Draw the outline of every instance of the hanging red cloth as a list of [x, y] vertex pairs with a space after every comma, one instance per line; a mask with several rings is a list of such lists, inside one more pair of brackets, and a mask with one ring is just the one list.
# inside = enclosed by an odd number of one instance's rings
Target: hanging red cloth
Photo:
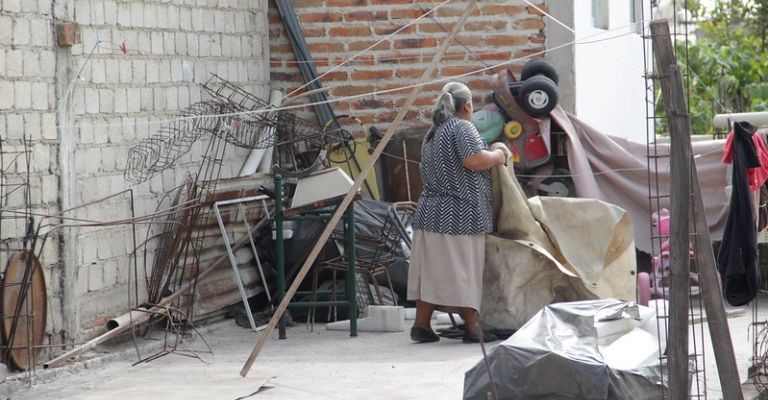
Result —
[[[757, 191], [768, 179], [768, 148], [760, 135], [755, 132], [751, 137], [754, 144], [755, 150], [758, 156], [760, 164], [759, 166], [747, 168], [747, 174], [749, 187], [752, 192]], [[722, 162], [728, 164], [732, 163], [732, 158], [734, 131], [731, 129], [724, 146], [724, 153]]]

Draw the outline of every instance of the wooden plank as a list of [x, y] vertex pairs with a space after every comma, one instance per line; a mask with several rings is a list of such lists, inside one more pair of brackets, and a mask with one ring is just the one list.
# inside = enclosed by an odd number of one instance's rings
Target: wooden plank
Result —
[[691, 225], [695, 227], [696, 260], [700, 275], [701, 294], [705, 307], [712, 342], [716, 349], [715, 356], [724, 399], [743, 400], [729, 329], [718, 282], [715, 261], [699, 183], [692, 154], [690, 121], [685, 100], [682, 77], [677, 65], [667, 20], [660, 20], [651, 22], [654, 51], [657, 60], [658, 72], [662, 75], [660, 81], [670, 128], [671, 142], [671, 226], [671, 257], [670, 312], [668, 349], [670, 374], [670, 398], [679, 399], [688, 398], [688, 323], [689, 301], [688, 281], [689, 263], [688, 259], [689, 229]]
[[659, 74], [663, 74], [659, 81], [664, 101], [665, 111], [668, 117], [671, 141], [670, 148], [670, 183], [670, 242], [669, 327], [667, 350], [669, 358], [669, 397], [673, 399], [683, 399], [688, 397], [689, 330], [688, 317], [690, 304], [689, 293], [689, 216], [691, 168], [690, 128], [682, 83], [666, 21], [654, 21], [651, 25], [654, 49]]
[[[241, 376], [245, 377], [251, 368], [261, 350], [266, 343], [295, 293], [328, 239], [342, 217], [345, 211], [357, 193], [364, 181], [373, 168], [375, 163], [383, 152], [386, 146], [403, 120], [407, 112], [412, 106], [422, 87], [417, 85], [412, 91], [373, 153], [363, 169], [356, 179], [352, 187], [335, 212], [318, 239], [315, 245], [274, 314], [267, 327], [261, 334], [258, 341], [240, 372]], [[463, 14], [454, 26], [452, 31], [442, 43], [433, 59], [422, 75], [422, 81], [429, 79], [433, 74], [436, 67], [446, 50], [469, 16], [475, 9], [477, 5], [477, 0], [471, 0], [467, 6]]]

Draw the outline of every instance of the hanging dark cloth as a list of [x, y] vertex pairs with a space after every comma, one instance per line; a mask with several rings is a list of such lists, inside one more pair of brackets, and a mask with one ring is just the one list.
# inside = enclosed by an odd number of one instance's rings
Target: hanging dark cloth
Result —
[[747, 168], [755, 168], [761, 165], [752, 137], [757, 128], [746, 122], [735, 122], [731, 134], [733, 138], [730, 149], [726, 149], [726, 153], [731, 153], [733, 162], [732, 175], [732, 193], [729, 208], [729, 212], [717, 260], [718, 269], [723, 279], [725, 299], [733, 306], [739, 306], [749, 303], [757, 295], [759, 280], [757, 238], [757, 234], [747, 175]]

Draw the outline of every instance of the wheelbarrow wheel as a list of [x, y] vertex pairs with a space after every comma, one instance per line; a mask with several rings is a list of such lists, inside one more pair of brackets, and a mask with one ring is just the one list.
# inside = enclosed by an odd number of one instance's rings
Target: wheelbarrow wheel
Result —
[[541, 117], [547, 115], [557, 105], [558, 99], [558, 90], [556, 84], [549, 78], [539, 75], [524, 81], [520, 88], [520, 106], [530, 115], [534, 117]]
[[559, 168], [555, 168], [552, 173], [552, 176], [543, 180], [539, 185], [537, 191], [539, 196], [560, 197], [576, 197], [576, 193], [575, 186], [568, 170]]
[[533, 59], [525, 64], [522, 69], [520, 76], [521, 81], [524, 81], [538, 75], [542, 75], [552, 80], [556, 86], [559, 82], [559, 76], [555, 67], [549, 62], [543, 59]]

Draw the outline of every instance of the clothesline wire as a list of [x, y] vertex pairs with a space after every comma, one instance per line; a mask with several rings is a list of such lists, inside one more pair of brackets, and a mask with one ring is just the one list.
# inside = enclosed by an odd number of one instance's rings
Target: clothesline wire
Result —
[[[272, 112], [294, 110], [325, 104], [331, 104], [339, 102], [347, 102], [358, 99], [403, 91], [417, 87], [422, 87], [438, 83], [442, 83], [483, 73], [494, 69], [504, 67], [528, 59], [540, 56], [568, 46], [593, 43], [611, 40], [632, 34], [631, 32], [592, 40], [587, 39], [609, 32], [623, 29], [623, 26], [610, 30], [588, 35], [576, 40], [568, 42], [546, 49], [464, 73], [448, 77], [438, 78], [425, 82], [401, 86], [354, 95], [334, 98], [323, 101], [277, 107], [273, 107], [239, 112], [214, 114], [194, 116], [179, 116], [168, 119], [160, 119], [146, 122], [118, 123], [93, 124], [87, 123], [72, 124], [72, 128], [103, 128], [129, 126], [145, 126], [171, 123], [186, 120], [193, 120], [207, 118], [242, 117]], [[146, 115], [121, 117], [123, 118], [150, 118]], [[17, 131], [30, 131], [22, 127], [16, 127]], [[54, 126], [42, 125], [40, 131]], [[8, 132], [14, 129], [7, 129]]]

